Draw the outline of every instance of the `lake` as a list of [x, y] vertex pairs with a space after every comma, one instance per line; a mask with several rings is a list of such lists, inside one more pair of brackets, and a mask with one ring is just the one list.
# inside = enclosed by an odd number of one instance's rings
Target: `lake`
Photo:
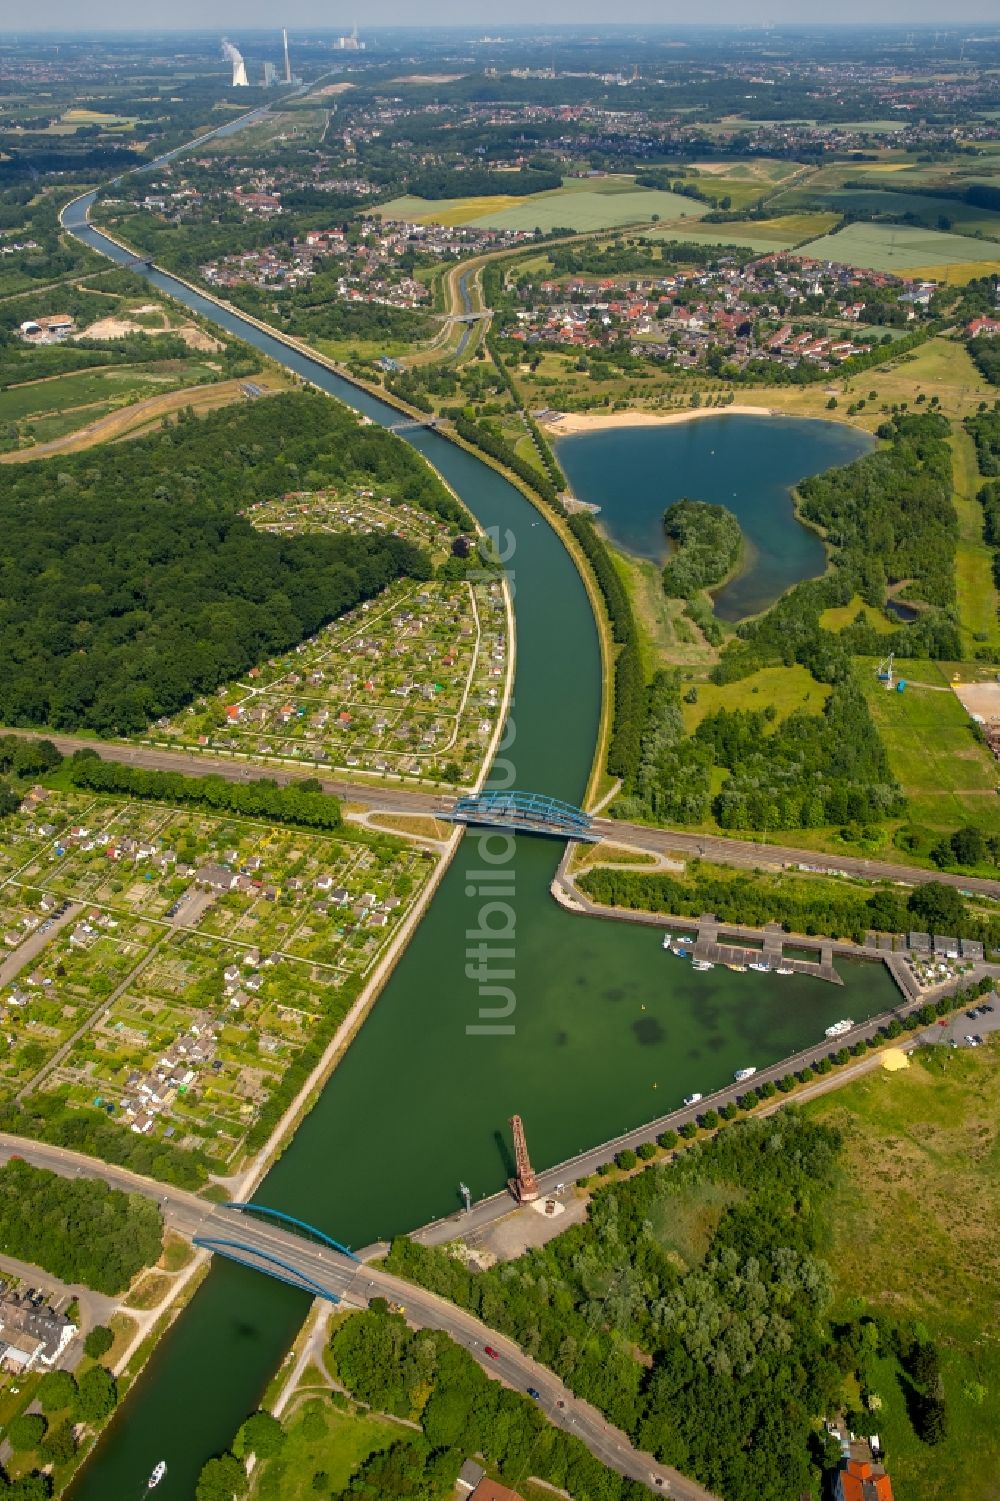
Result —
[[791, 585], [825, 571], [825, 550], [819, 535], [796, 519], [791, 491], [803, 478], [851, 462], [874, 448], [872, 437], [835, 421], [722, 414], [671, 425], [607, 429], [558, 439], [558, 457], [577, 498], [600, 505], [600, 524], [611, 542], [622, 551], [662, 564], [669, 552], [663, 528], [663, 512], [682, 497], [724, 505], [736, 515], [748, 545], [745, 568], [714, 596], [718, 618], [732, 622], [766, 609]]

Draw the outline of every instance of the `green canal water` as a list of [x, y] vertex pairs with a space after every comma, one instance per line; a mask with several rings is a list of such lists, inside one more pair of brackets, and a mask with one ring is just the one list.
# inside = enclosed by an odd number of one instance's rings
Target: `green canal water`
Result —
[[676, 500], [687, 498], [725, 505], [736, 515], [748, 545], [745, 569], [715, 594], [715, 610], [721, 619], [734, 621], [767, 608], [792, 584], [824, 572], [826, 554], [819, 535], [796, 519], [790, 491], [803, 478], [856, 459], [875, 446], [869, 435], [836, 422], [734, 414], [662, 426], [606, 429], [559, 439], [558, 456], [577, 497], [600, 506], [599, 524], [613, 544], [624, 551], [662, 564], [668, 552], [663, 526], [663, 511]]
[[[656, 931], [568, 915], [548, 895], [561, 846], [541, 839], [518, 838], [511, 862], [495, 866], [514, 914], [514, 1009], [503, 1036], [469, 1033], [481, 1024], [478, 983], [466, 973], [481, 924], [480, 872], [501, 846], [469, 833], [383, 995], [315, 1106], [254, 1197], [303, 1218], [356, 1246], [409, 1229], [459, 1207], [458, 1183], [465, 1181], [476, 1198], [500, 1190], [509, 1171], [507, 1119], [521, 1112], [534, 1162], [539, 1169], [665, 1112], [694, 1089], [707, 1094], [745, 1064], [766, 1065], [822, 1036], [825, 1025], [845, 1014], [859, 1020], [891, 1005], [894, 991], [881, 966], [844, 967], [844, 989], [812, 980], [715, 971], [702, 975], [663, 953]], [[190, 1501], [204, 1459], [226, 1447], [241, 1419], [254, 1408], [309, 1306], [307, 1297], [254, 1272], [219, 1262], [167, 1335], [74, 1489], [75, 1501], [138, 1501], [155, 1461], [168, 1461], [156, 1501]], [[517, 617], [517, 667], [512, 732], [498, 769], [505, 783], [579, 801], [587, 781], [600, 707], [600, 661], [595, 626], [582, 582], [558, 537], [519, 492], [478, 460], [431, 432], [413, 439], [482, 521], [508, 535]], [[156, 271], [150, 280], [379, 422], [396, 421], [397, 413]], [[85, 200], [68, 217], [73, 231], [120, 262], [122, 254], [84, 224]]]

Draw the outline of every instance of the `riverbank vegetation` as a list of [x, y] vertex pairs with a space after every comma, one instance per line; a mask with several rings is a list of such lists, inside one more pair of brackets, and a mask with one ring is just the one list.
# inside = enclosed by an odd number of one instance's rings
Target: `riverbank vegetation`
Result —
[[240, 511], [292, 490], [355, 482], [374, 483], [457, 524], [466, 514], [417, 455], [378, 427], [362, 425], [345, 409], [303, 392], [223, 410], [129, 443], [0, 470], [0, 510], [7, 544], [0, 584], [8, 603], [0, 634], [6, 669], [0, 689], [0, 717], [9, 724], [93, 729], [107, 735], [133, 732], [307, 636], [403, 574], [427, 579], [431, 565], [422, 550], [390, 534], [311, 533], [287, 537], [257, 530]]
[[870, 930], [901, 932], [914, 928], [978, 939], [992, 949], [1000, 949], [1000, 918], [966, 900], [953, 886], [933, 881], [917, 886], [907, 896], [891, 886], [870, 886], [794, 873], [740, 873], [694, 860], [683, 876], [598, 866], [579, 877], [579, 888], [594, 902], [610, 907], [694, 917], [712, 911], [725, 923], [761, 928], [774, 921], [789, 932], [846, 939], [861, 943]]
[[657, 1165], [593, 1194], [588, 1220], [514, 1262], [476, 1274], [445, 1252], [397, 1239], [388, 1261], [394, 1269], [439, 1292], [511, 1335], [656, 1455], [732, 1501], [785, 1501], [788, 1495], [814, 1491], [840, 1458], [825, 1443], [816, 1418], [846, 1410], [855, 1431], [875, 1432], [877, 1421], [864, 1353], [873, 1346], [886, 1358], [885, 1381], [905, 1383], [924, 1335], [914, 1313], [881, 1312], [876, 1326], [863, 1298], [835, 1304], [835, 1279], [825, 1256], [830, 1234], [829, 1202], [848, 1172], [840, 1131], [788, 1108], [765, 1120], [741, 1122], [690, 1148], [670, 1165]]
[[377, 1298], [366, 1311], [353, 1313], [337, 1323], [327, 1354], [328, 1365], [354, 1401], [338, 1391], [315, 1394], [280, 1423], [262, 1413], [253, 1415], [240, 1429], [231, 1453], [209, 1461], [198, 1480], [197, 1501], [229, 1501], [250, 1489], [243, 1461], [255, 1454], [254, 1494], [262, 1501], [281, 1501], [318, 1494], [369, 1501], [439, 1501], [452, 1494], [459, 1470], [468, 1458], [478, 1456], [492, 1473], [522, 1488], [527, 1475], [591, 1501], [640, 1501], [648, 1490], [599, 1464], [579, 1439], [548, 1424], [533, 1401], [489, 1378], [468, 1352], [442, 1333], [408, 1328], [404, 1316]]
[[104, 1294], [122, 1293], [139, 1270], [156, 1262], [162, 1248], [162, 1228], [157, 1205], [145, 1196], [123, 1193], [95, 1180], [67, 1178], [12, 1159], [0, 1168], [0, 1241], [6, 1254], [40, 1266], [65, 1283], [82, 1283]]
[[664, 531], [676, 548], [663, 569], [663, 588], [668, 596], [690, 600], [700, 592], [721, 583], [737, 564], [742, 549], [743, 541], [738, 519], [726, 507], [695, 500], [683, 499], [672, 504], [664, 514]]

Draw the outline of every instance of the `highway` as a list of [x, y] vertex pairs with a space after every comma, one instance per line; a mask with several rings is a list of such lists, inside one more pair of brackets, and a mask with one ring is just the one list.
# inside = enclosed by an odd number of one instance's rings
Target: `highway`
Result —
[[252, 1253], [279, 1258], [307, 1278], [334, 1293], [346, 1304], [360, 1308], [376, 1297], [402, 1305], [410, 1326], [443, 1331], [468, 1351], [488, 1375], [523, 1393], [531, 1386], [540, 1393], [539, 1407], [553, 1424], [579, 1437], [593, 1455], [609, 1467], [676, 1501], [717, 1501], [708, 1490], [635, 1448], [622, 1431], [608, 1424], [597, 1410], [574, 1396], [548, 1369], [525, 1355], [514, 1343], [448, 1301], [362, 1261], [356, 1261], [267, 1222], [214, 1205], [189, 1192], [157, 1183], [75, 1152], [0, 1133], [0, 1161], [17, 1158], [68, 1177], [96, 1177], [125, 1192], [138, 1192], [159, 1202], [166, 1225], [184, 1235], [239, 1241]]
[[[722, 864], [751, 869], [763, 865], [804, 866], [815, 872], [840, 873], [869, 880], [880, 880], [915, 885], [936, 881], [1000, 901], [1000, 880], [956, 874], [895, 863], [720, 836], [656, 828], [605, 818], [594, 818], [593, 827], [603, 840], [652, 852], [706, 858]], [[249, 763], [238, 758], [115, 742], [104, 742], [85, 737], [54, 733], [43, 736], [67, 756], [82, 748], [94, 750], [102, 759], [190, 775], [219, 775], [231, 782], [267, 778], [281, 784], [316, 776], [326, 792], [374, 811], [436, 815], [448, 813], [455, 799], [447, 794], [377, 782], [361, 782], [345, 776], [323, 776], [315, 769], [305, 766], [289, 769]], [[39, 732], [0, 728], [0, 735], [31, 735], [37, 739]]]

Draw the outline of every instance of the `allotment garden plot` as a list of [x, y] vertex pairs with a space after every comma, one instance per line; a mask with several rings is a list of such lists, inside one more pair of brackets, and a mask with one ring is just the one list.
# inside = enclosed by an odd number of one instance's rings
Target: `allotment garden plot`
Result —
[[[459, 784], [475, 783], [503, 706], [508, 628], [500, 578], [436, 578], [426, 581], [401, 580], [285, 654], [260, 664], [210, 699], [203, 698], [171, 720], [160, 720], [145, 738], [150, 743], [226, 752], [255, 761]], [[392, 530], [427, 548], [438, 564], [450, 555], [452, 535], [434, 518], [405, 505], [391, 506], [366, 494], [343, 497], [320, 494], [291, 497], [256, 509], [254, 523], [271, 530]]]
[[13, 973], [0, 987], [0, 1080], [5, 1091], [57, 1093], [68, 1105], [100, 1109], [122, 1129], [201, 1153], [213, 1169], [227, 1175], [262, 1142], [333, 1034], [432, 872], [436, 855], [391, 836], [352, 828], [333, 837], [156, 805], [50, 792], [27, 803], [6, 825], [0, 904], [7, 939], [1, 960]]

